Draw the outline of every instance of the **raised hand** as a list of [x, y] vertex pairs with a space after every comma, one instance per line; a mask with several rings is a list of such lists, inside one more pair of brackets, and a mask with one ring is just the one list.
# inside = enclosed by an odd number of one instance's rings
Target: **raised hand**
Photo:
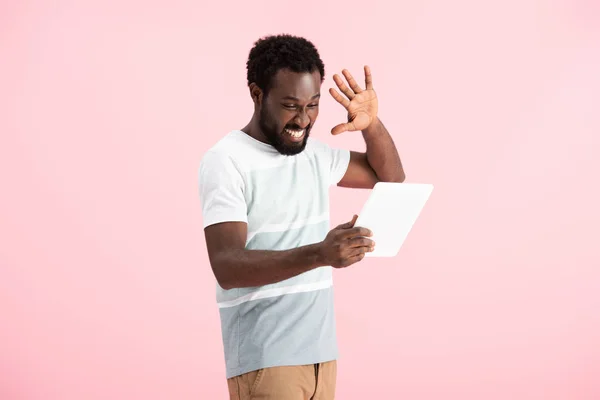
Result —
[[348, 111], [348, 122], [336, 125], [330, 132], [335, 135], [348, 131], [360, 131], [367, 128], [377, 117], [378, 107], [378, 102], [376, 94], [373, 88], [371, 72], [369, 66], [364, 67], [366, 89], [364, 90], [359, 86], [348, 70], [344, 69], [342, 72], [348, 83], [349, 88], [344, 82], [339, 75], [335, 74], [333, 78], [340, 91], [345, 94], [345, 97], [333, 88], [328, 89], [330, 93], [336, 101], [342, 105]]
[[324, 240], [320, 244], [320, 251], [322, 260], [324, 264], [329, 265], [335, 268], [343, 268], [355, 263], [363, 259], [366, 252], [373, 252], [375, 243], [367, 237], [372, 236], [372, 232], [366, 228], [354, 227], [357, 218], [356, 214], [351, 221], [340, 225], [330, 231]]

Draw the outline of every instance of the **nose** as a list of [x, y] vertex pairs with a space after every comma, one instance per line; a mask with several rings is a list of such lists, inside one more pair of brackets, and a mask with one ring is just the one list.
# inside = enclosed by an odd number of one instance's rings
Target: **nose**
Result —
[[304, 109], [300, 109], [297, 114], [294, 120], [294, 121], [301, 129], [305, 129], [310, 123], [310, 119], [308, 115]]

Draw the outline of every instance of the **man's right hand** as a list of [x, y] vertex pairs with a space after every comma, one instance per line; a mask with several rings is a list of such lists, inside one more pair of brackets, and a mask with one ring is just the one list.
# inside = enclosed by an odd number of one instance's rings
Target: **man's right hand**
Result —
[[366, 252], [373, 251], [375, 244], [372, 240], [367, 238], [373, 235], [369, 229], [354, 226], [358, 216], [354, 215], [353, 219], [349, 222], [340, 225], [330, 231], [324, 240], [320, 244], [320, 252], [323, 263], [331, 266], [335, 268], [343, 268], [351, 265], [363, 259]]

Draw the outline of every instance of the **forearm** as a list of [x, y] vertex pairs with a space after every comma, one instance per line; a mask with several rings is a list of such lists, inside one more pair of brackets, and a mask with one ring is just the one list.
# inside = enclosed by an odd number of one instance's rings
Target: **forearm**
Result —
[[369, 127], [362, 131], [366, 146], [367, 159], [371, 167], [377, 175], [378, 180], [386, 182], [403, 182], [405, 178], [405, 174], [403, 168], [397, 149], [393, 140], [389, 133], [379, 118], [376, 118]]
[[225, 289], [260, 286], [278, 282], [288, 279], [308, 271], [325, 265], [321, 259], [319, 244], [314, 244], [283, 251], [257, 250], [249, 250], [243, 249], [223, 252], [212, 262], [216, 277], [220, 285]]

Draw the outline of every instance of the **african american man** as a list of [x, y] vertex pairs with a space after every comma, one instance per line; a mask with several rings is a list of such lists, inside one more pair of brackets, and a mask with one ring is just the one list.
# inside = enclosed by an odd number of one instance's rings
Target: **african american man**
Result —
[[333, 268], [344, 268], [359, 262], [375, 247], [368, 230], [354, 226], [357, 216], [333, 229], [329, 225], [329, 190], [332, 185], [348, 188], [372, 188], [378, 181], [404, 182], [405, 176], [395, 143], [378, 117], [378, 103], [369, 66], [364, 66], [365, 88], [361, 88], [347, 70], [341, 71], [346, 81], [336, 74], [333, 79], [340, 91], [330, 89], [331, 96], [347, 111], [348, 121], [335, 126], [330, 132], [335, 135], [350, 131], [361, 131], [366, 144], [366, 153], [333, 148], [311, 137], [318, 116], [322, 85], [325, 75], [324, 65], [315, 46], [305, 38], [289, 35], [273, 35], [258, 40], [250, 51], [247, 63], [247, 81], [254, 108], [252, 118], [244, 128], [230, 131], [204, 154], [199, 169], [199, 187], [208, 257], [216, 280], [217, 301], [220, 315], [228, 387], [231, 399], [326, 400], [334, 398], [336, 383], [336, 361], [338, 357], [332, 279]]

